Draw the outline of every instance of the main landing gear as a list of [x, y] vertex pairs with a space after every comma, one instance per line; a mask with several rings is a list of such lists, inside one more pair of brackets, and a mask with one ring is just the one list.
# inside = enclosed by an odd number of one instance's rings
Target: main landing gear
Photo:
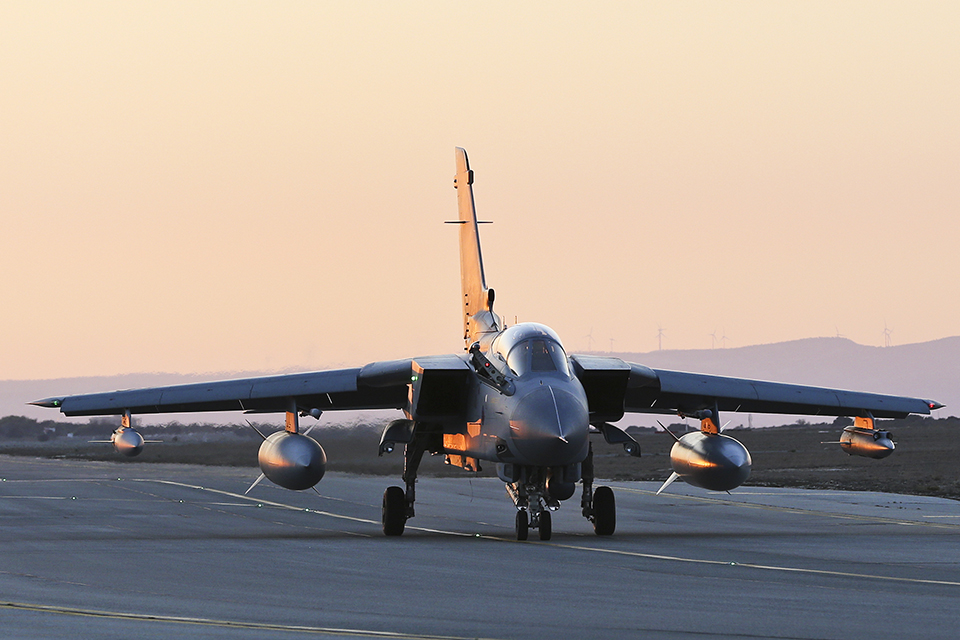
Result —
[[407, 519], [414, 517], [415, 489], [418, 468], [426, 448], [421, 439], [416, 439], [405, 446], [403, 479], [407, 489], [396, 486], [389, 487], [384, 491], [382, 509], [382, 524], [384, 536], [399, 536], [403, 533]]
[[584, 509], [586, 517], [593, 522], [595, 533], [601, 536], [609, 536], [614, 533], [616, 526], [616, 515], [615, 500], [613, 492], [610, 487], [602, 486], [597, 488], [593, 495], [592, 514], [588, 515], [586, 513], [587, 509]]
[[614, 533], [616, 526], [616, 511], [614, 494], [611, 488], [604, 486], [593, 489], [594, 472], [592, 444], [586, 459], [582, 464], [582, 478], [583, 492], [581, 501], [582, 515], [593, 523], [596, 535], [609, 536]]
[[407, 516], [407, 504], [403, 488], [396, 486], [390, 486], [385, 491], [383, 496], [382, 513], [382, 524], [384, 536], [399, 536], [403, 533]]
[[[546, 542], [552, 538], [552, 512], [560, 509], [560, 502], [555, 496], [566, 498], [570, 493], [550, 495], [547, 482], [548, 468], [527, 467], [521, 481], [506, 483], [506, 490], [517, 508], [515, 530], [517, 540], [527, 540], [531, 529], [537, 530], [539, 539]], [[384, 491], [382, 507], [382, 526], [385, 536], [399, 536], [403, 534], [406, 521], [415, 515], [415, 488], [418, 467], [427, 448], [423, 440], [416, 439], [405, 446], [403, 479], [407, 487], [391, 486]], [[614, 534], [616, 526], [616, 511], [614, 494], [611, 488], [603, 486], [593, 489], [593, 454], [591, 448], [581, 467], [581, 479], [583, 490], [581, 505], [583, 516], [592, 522], [596, 535], [607, 536]]]

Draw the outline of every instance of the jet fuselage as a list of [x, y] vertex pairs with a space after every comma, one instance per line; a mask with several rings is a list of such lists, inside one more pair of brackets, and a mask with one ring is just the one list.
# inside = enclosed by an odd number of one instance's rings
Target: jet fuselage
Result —
[[557, 334], [543, 324], [525, 323], [510, 327], [489, 340], [485, 358], [503, 377], [496, 381], [474, 362], [477, 374], [471, 377], [468, 416], [462, 441], [454, 436], [445, 436], [445, 452], [449, 455], [457, 455], [525, 467], [564, 467], [582, 462], [588, 454], [589, 413], [586, 394], [579, 380], [573, 374]]

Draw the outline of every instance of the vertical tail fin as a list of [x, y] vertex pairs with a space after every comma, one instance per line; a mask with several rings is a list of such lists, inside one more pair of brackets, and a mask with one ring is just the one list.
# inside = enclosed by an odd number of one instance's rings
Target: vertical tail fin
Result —
[[456, 147], [456, 174], [453, 187], [457, 188], [459, 216], [459, 233], [461, 268], [462, 306], [464, 317], [464, 337], [467, 347], [488, 333], [499, 331], [498, 317], [492, 312], [494, 292], [486, 287], [480, 246], [478, 226], [473, 194], [473, 172], [470, 168], [466, 152], [463, 148]]

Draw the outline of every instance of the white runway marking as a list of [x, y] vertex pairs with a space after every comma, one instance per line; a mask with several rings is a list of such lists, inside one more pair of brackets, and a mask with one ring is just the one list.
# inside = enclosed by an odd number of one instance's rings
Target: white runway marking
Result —
[[[960, 582], [878, 575], [873, 574], [769, 565], [723, 560], [711, 560], [595, 547], [591, 546], [531, 541], [522, 542], [506, 537], [410, 526], [408, 529], [425, 532], [452, 536], [477, 538], [494, 541], [521, 544], [538, 544], [564, 549], [596, 553], [602, 553], [674, 562], [716, 566], [724, 566], [791, 573], [917, 584], [924, 584], [960, 587]], [[864, 520], [892, 524], [930, 526], [939, 526], [935, 524], [877, 517], [852, 515], [738, 502], [716, 498], [678, 495], [674, 497], [700, 501], [716, 502], [751, 508], [766, 509], [846, 519]], [[206, 491], [288, 510], [306, 512], [363, 523], [379, 525], [379, 521], [336, 514], [330, 512], [303, 508], [272, 501], [258, 500], [239, 494], [166, 480], [138, 480], [142, 482], [153, 482]], [[618, 490], [654, 495], [653, 491], [631, 488], [617, 487]], [[939, 525], [951, 527], [955, 525]]]
[[348, 637], [373, 638], [384, 638], [394, 640], [467, 640], [459, 636], [412, 634], [385, 631], [274, 624], [200, 618], [129, 613], [44, 605], [38, 604], [0, 601], [0, 608], [11, 610], [36, 612], [63, 615], [121, 620], [182, 624], [225, 628], [291, 632]]
[[204, 491], [226, 496], [255, 504], [260, 504], [293, 511], [313, 513], [339, 519], [357, 522], [380, 525], [379, 521], [343, 515], [320, 510], [305, 508], [257, 498], [221, 490], [167, 480], [141, 479], [135, 479], [132, 481], [139, 482], [163, 484]]
[[[132, 479], [137, 482], [165, 484], [209, 492], [247, 501], [252, 504], [269, 506], [289, 510], [315, 514], [345, 520], [381, 526], [381, 521], [338, 514], [332, 512], [290, 505], [274, 501], [259, 499], [241, 494], [168, 480], [142, 479]], [[462, 537], [474, 537], [473, 533], [449, 531], [407, 525], [405, 529]], [[210, 503], [214, 505], [223, 503]]]
[[908, 583], [953, 586], [960, 587], [960, 582], [912, 578], [827, 570], [768, 565], [731, 561], [711, 560], [628, 551], [575, 545], [567, 545], [555, 543], [541, 542], [540, 544], [569, 549], [667, 561], [706, 565], [738, 567], [763, 570], [828, 576], [837, 577], [866, 579]]
[[[667, 497], [676, 499], [734, 506], [752, 509], [757, 509], [804, 515], [811, 515], [829, 518], [911, 526], [922, 526], [926, 527], [956, 529], [958, 525], [946, 523], [942, 524], [909, 520], [894, 517], [862, 515], [839, 512], [779, 506], [766, 504], [739, 501], [734, 499], [706, 496], [697, 496], [682, 494], [671, 494], [667, 496], [661, 495], [661, 498]], [[630, 492], [653, 496], [657, 495], [654, 491], [616, 485], [611, 485], [618, 491]], [[763, 494], [744, 493], [740, 495], [754, 496]], [[922, 516], [926, 517], [960, 517], [960, 516]]]

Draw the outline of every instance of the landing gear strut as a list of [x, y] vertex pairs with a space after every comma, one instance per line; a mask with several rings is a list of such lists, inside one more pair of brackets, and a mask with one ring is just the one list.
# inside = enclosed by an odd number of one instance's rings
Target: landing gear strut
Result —
[[546, 475], [545, 470], [537, 469], [530, 469], [526, 480], [506, 484], [506, 491], [513, 501], [517, 508], [516, 531], [517, 540], [527, 540], [529, 528], [538, 529], [539, 540], [546, 541], [552, 538], [552, 520], [551, 511], [559, 509], [559, 501], [551, 497], [546, 489]]
[[406, 520], [415, 516], [415, 488], [418, 468], [426, 448], [421, 438], [405, 445], [403, 479], [407, 489], [396, 486], [389, 487], [384, 491], [382, 511], [382, 524], [384, 535], [389, 536], [399, 536], [403, 533]]
[[592, 522], [596, 534], [602, 536], [609, 536], [614, 533], [616, 526], [616, 511], [614, 494], [611, 488], [603, 486], [593, 489], [594, 472], [592, 444], [586, 459], [582, 464], [582, 478], [583, 492], [581, 502], [583, 516]]

